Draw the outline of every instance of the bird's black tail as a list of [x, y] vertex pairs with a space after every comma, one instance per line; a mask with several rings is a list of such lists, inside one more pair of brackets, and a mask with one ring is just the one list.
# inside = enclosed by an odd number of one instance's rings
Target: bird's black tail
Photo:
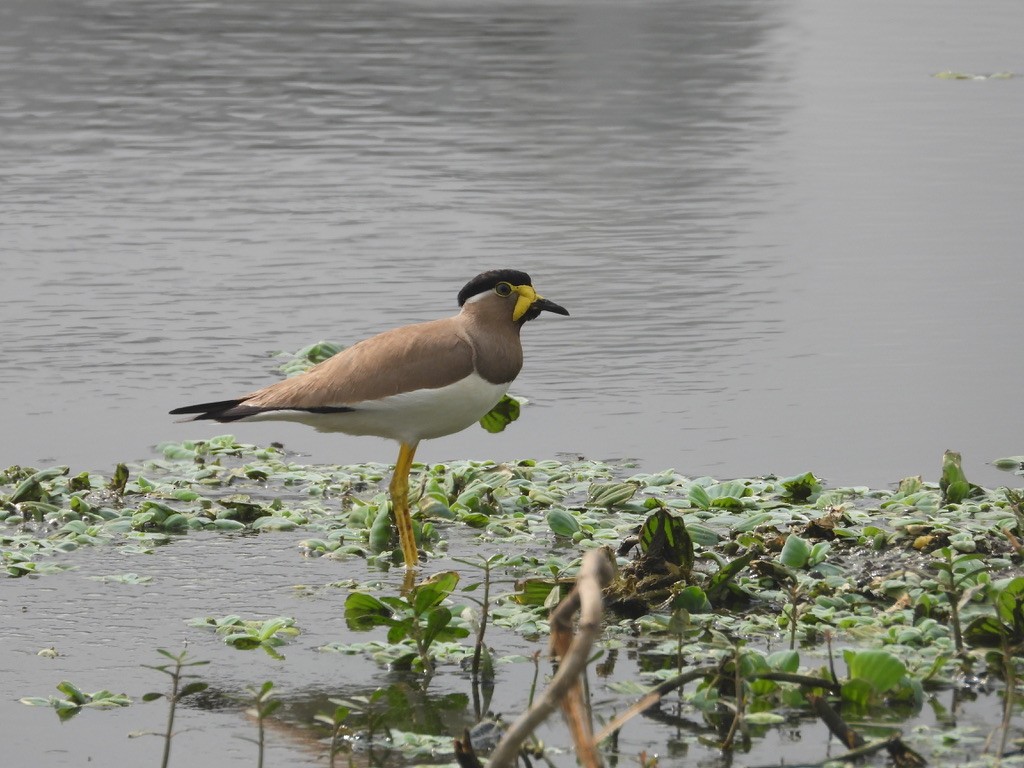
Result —
[[212, 420], [220, 422], [233, 422], [266, 410], [253, 406], [246, 406], [243, 398], [196, 404], [177, 408], [168, 412], [173, 415], [195, 414], [191, 420]]

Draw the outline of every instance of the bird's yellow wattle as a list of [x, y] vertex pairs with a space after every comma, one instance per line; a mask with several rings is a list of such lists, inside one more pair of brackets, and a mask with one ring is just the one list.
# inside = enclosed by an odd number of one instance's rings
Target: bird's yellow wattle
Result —
[[531, 285], [518, 285], [513, 288], [519, 295], [512, 316], [513, 321], [518, 321], [529, 309], [536, 300], [540, 298], [534, 289]]

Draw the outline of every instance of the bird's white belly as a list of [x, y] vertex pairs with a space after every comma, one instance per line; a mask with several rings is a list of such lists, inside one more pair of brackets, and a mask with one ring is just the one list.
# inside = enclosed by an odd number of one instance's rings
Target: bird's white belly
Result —
[[273, 411], [248, 417], [245, 421], [286, 420], [307, 424], [323, 432], [341, 432], [352, 435], [373, 435], [409, 443], [455, 433], [470, 426], [484, 416], [508, 391], [510, 384], [493, 384], [474, 373], [466, 378], [441, 388], [420, 390], [400, 394], [373, 401], [366, 401], [344, 404], [354, 410], [334, 413], [315, 413], [299, 410], [285, 410]]

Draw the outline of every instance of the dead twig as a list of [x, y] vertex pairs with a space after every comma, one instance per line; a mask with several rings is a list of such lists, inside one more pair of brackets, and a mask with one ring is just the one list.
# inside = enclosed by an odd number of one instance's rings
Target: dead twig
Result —
[[841, 684], [836, 681], [796, 673], [776, 672], [762, 672], [749, 675], [747, 679], [752, 681], [760, 679], [797, 684], [805, 688], [819, 688], [837, 694], [841, 691]]
[[692, 669], [660, 684], [655, 688], [646, 694], [634, 704], [611, 721], [596, 735], [595, 741], [599, 743], [610, 736], [636, 715], [641, 714], [653, 707], [665, 696], [688, 682], [692, 682], [718, 670], [718, 665], [708, 665]]
[[[584, 766], [599, 766], [600, 762], [593, 739], [590, 735], [589, 718], [579, 718], [582, 690], [578, 682], [588, 662], [591, 647], [601, 633], [602, 603], [601, 592], [614, 576], [614, 562], [608, 549], [590, 550], [585, 556], [574, 588], [570, 595], [555, 608], [551, 615], [552, 651], [560, 660], [558, 669], [544, 694], [509, 727], [488, 762], [489, 768], [506, 768], [513, 765], [521, 746], [536, 727], [570, 696], [576, 700], [574, 720], [583, 719], [583, 723], [570, 721], [570, 727], [582, 733], [574, 733], [578, 757]], [[576, 635], [572, 635], [572, 619], [577, 609], [581, 611]]]
[[475, 752], [473, 747], [468, 729], [464, 729], [462, 738], [454, 738], [454, 749], [456, 761], [461, 768], [484, 768]]

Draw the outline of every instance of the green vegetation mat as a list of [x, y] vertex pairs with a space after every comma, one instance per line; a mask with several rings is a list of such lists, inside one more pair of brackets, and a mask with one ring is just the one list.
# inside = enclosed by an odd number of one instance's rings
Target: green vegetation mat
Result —
[[[604, 655], [626, 646], [643, 652], [633, 679], [612, 686], [617, 698], [598, 707], [610, 717], [652, 691], [673, 692], [701, 741], [727, 751], [797, 717], [822, 716], [820, 702], [829, 699], [845, 721], [869, 722], [867, 737], [887, 738], [941, 691], [985, 689], [1001, 697], [992, 733], [974, 736], [961, 765], [1018, 750], [1024, 616], [1024, 495], [1014, 489], [980, 489], [964, 479], [957, 454], [947, 453], [938, 485], [908, 477], [895, 489], [825, 488], [813, 474], [724, 481], [675, 473], [631, 474], [628, 467], [585, 461], [463, 462], [414, 468], [412, 496], [421, 548], [426, 553], [418, 583], [389, 591], [377, 583], [351, 586], [342, 607], [350, 630], [366, 633], [366, 643], [330, 644], [320, 650], [364, 656], [379, 665], [406, 671], [425, 691], [437, 676], [472, 665], [474, 684], [495, 678], [486, 631], [510, 632], [543, 650], [548, 610], [568, 591], [585, 550], [609, 546], [619, 571], [605, 595]], [[9, 578], [38, 577], [68, 568], [61, 555], [85, 547], [115, 545], [147, 551], [172, 541], [187, 547], [189, 531], [260, 532], [300, 529], [309, 535], [297, 545], [305, 556], [364, 560], [387, 571], [399, 561], [384, 486], [391, 468], [383, 465], [303, 466], [277, 448], [246, 445], [224, 435], [210, 440], [161, 445], [161, 459], [117, 467], [111, 475], [15, 467], [0, 472], [0, 560]], [[257, 620], [233, 616], [195, 618], [196, 633], [213, 630], [236, 648], [274, 650], [301, 632], [288, 618]], [[333, 734], [370, 727], [368, 698], [359, 706], [348, 699], [319, 719]], [[110, 705], [110, 691], [86, 695], [65, 681], [64, 698], [25, 698], [25, 702], [74, 713], [78, 706]], [[950, 744], [940, 727], [901, 734], [918, 753], [937, 758]], [[390, 748], [414, 757], [430, 734], [392, 736]], [[489, 590], [496, 576], [515, 581], [515, 589]], [[1020, 471], [1019, 456], [1001, 462]]]

